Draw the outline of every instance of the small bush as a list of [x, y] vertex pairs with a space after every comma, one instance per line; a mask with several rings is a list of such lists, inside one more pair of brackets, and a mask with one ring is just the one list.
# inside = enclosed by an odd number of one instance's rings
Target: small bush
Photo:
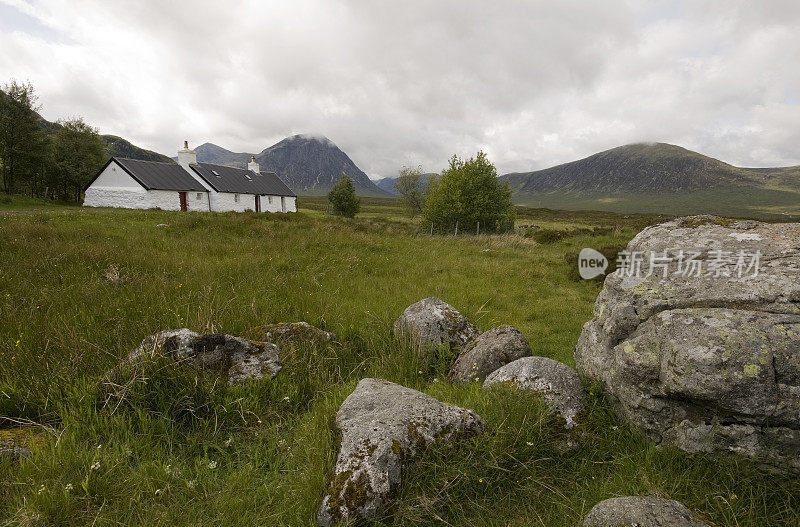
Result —
[[328, 199], [332, 205], [334, 214], [350, 218], [353, 218], [360, 211], [360, 201], [356, 195], [352, 180], [345, 174], [343, 174], [339, 181], [328, 194]]
[[476, 157], [464, 161], [455, 156], [451, 157], [449, 167], [441, 173], [441, 177], [431, 178], [423, 210], [426, 224], [439, 232], [453, 232], [457, 224], [461, 232], [477, 232], [479, 226], [482, 233], [504, 232], [513, 229], [517, 213], [511, 202], [511, 191], [509, 185], [498, 181], [496, 169], [483, 152], [479, 152]]

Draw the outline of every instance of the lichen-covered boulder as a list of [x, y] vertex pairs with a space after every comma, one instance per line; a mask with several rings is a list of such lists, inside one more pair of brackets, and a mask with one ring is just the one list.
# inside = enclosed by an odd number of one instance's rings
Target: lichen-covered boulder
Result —
[[334, 334], [320, 329], [306, 322], [283, 322], [261, 326], [259, 332], [264, 341], [278, 343], [304, 341], [323, 343], [329, 342], [336, 339]]
[[483, 333], [466, 345], [450, 371], [450, 378], [453, 382], [464, 383], [475, 381], [483, 381], [489, 374], [508, 363], [532, 354], [530, 346], [522, 333], [509, 325], [503, 325]]
[[582, 412], [585, 406], [585, 397], [582, 382], [577, 372], [570, 367], [558, 361], [544, 357], [522, 357], [496, 370], [487, 377], [483, 386], [487, 388], [495, 384], [506, 383], [516, 388], [535, 392], [541, 395], [554, 411], [564, 419], [566, 428], [572, 428], [576, 426], [576, 416]]
[[771, 224], [706, 217], [680, 218], [645, 229], [628, 244], [628, 255], [640, 254], [638, 263], [607, 277], [594, 309], [594, 318], [585, 325], [574, 354], [579, 373], [601, 381], [622, 417], [658, 441], [673, 444], [689, 452], [737, 452], [779, 469], [800, 470], [800, 224]]
[[680, 502], [647, 496], [631, 496], [607, 499], [595, 505], [584, 520], [583, 527], [709, 527], [702, 521]]
[[210, 369], [226, 374], [229, 382], [234, 383], [275, 377], [281, 368], [278, 348], [275, 344], [245, 340], [234, 336], [222, 334], [200, 334], [184, 328], [175, 330], [166, 330], [145, 338], [138, 348], [131, 353], [128, 360], [132, 362], [148, 356], [161, 355], [171, 357], [177, 362], [199, 369]]
[[398, 492], [404, 465], [430, 444], [456, 440], [479, 433], [485, 424], [474, 411], [442, 403], [426, 394], [380, 379], [367, 378], [360, 381], [355, 389], [342, 404], [336, 416], [335, 426], [341, 438], [333, 476], [323, 498], [318, 514], [318, 524], [327, 527], [346, 520], [371, 520], [384, 510]]
[[460, 349], [480, 334], [479, 330], [451, 305], [437, 298], [431, 297], [422, 300], [406, 308], [399, 318], [394, 322], [394, 334], [401, 340], [409, 344], [418, 351], [423, 352], [430, 347], [436, 347], [449, 344], [453, 348]]

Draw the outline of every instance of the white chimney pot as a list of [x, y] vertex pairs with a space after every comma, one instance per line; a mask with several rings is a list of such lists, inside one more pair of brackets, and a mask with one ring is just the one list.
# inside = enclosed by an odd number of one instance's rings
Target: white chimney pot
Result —
[[188, 171], [189, 164], [197, 164], [196, 152], [188, 148], [188, 141], [184, 141], [184, 148], [178, 151], [178, 164], [187, 169]]
[[259, 164], [255, 161], [255, 157], [254, 155], [250, 157], [252, 158], [248, 164], [248, 170], [253, 172], [257, 174], [260, 172], [260, 168]]

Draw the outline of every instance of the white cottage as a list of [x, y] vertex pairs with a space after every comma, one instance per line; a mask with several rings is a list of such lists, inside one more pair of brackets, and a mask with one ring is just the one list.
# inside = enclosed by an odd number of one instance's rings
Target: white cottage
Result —
[[112, 157], [86, 189], [84, 201], [84, 206], [143, 209], [156, 208], [165, 210], [216, 211], [296, 212], [296, 196], [274, 172], [262, 172], [252, 156], [247, 169], [243, 169], [197, 162], [195, 152], [189, 149], [187, 141], [178, 153], [178, 164], [146, 161]]

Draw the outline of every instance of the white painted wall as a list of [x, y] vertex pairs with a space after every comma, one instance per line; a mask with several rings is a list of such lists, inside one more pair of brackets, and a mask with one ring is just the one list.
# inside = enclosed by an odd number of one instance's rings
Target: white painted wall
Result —
[[255, 210], [254, 196], [246, 194], [239, 194], [239, 201], [236, 202], [234, 193], [213, 193], [211, 202], [213, 211], [222, 212], [232, 211], [241, 212], [249, 210]]
[[[98, 188], [91, 187], [85, 192], [84, 206], [99, 207], [110, 207], [136, 209], [145, 209], [180, 210], [180, 202], [179, 191], [151, 190], [122, 189]], [[187, 192], [187, 210], [192, 211], [208, 211], [208, 192]], [[197, 193], [201, 195], [200, 199], [196, 198]]]
[[152, 207], [146, 190], [120, 167], [116, 162], [112, 162], [106, 167], [85, 192], [84, 205], [96, 207], [117, 207], [141, 209]]
[[[238, 212], [251, 211], [255, 211], [255, 196], [251, 194], [239, 194], [239, 201], [236, 203], [235, 193], [212, 193], [211, 203], [213, 211], [222, 212], [233, 211]], [[270, 203], [270, 196], [261, 196], [261, 212], [282, 212], [281, 196], [272, 196], [272, 203]], [[285, 197], [286, 207], [286, 212], [296, 212], [296, 205], [294, 197]]]
[[[261, 207], [263, 212], [283, 212], [281, 200], [281, 196], [262, 196], [261, 201]], [[286, 212], [296, 212], [295, 197], [284, 197], [285, 202]], [[270, 204], [270, 198], [272, 201]]]

